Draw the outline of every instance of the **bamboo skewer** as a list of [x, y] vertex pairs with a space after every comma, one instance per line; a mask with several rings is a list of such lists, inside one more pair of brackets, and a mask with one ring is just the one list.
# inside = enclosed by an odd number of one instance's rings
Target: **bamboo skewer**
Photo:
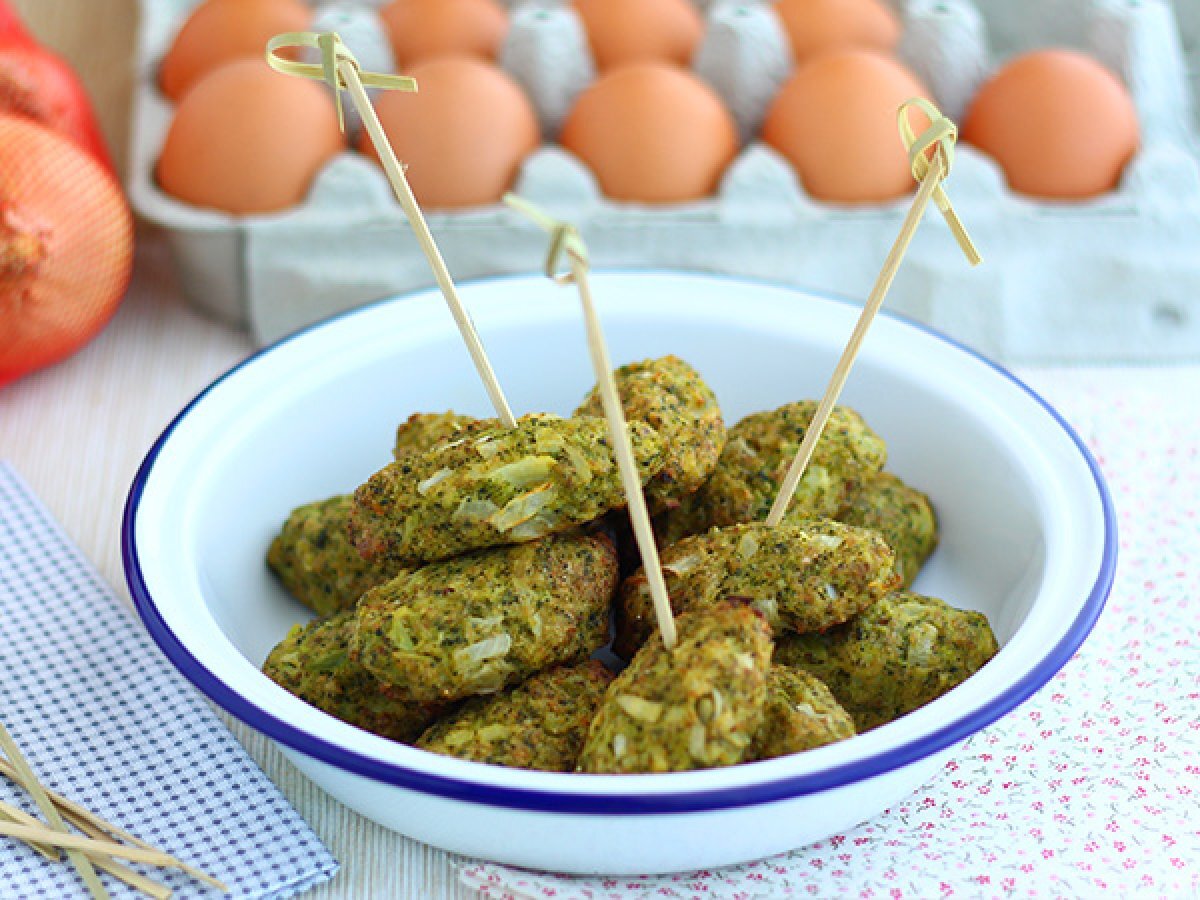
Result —
[[[628, 433], [627, 423], [612, 372], [613, 368], [592, 296], [588, 276], [589, 265], [586, 248], [574, 227], [554, 219], [524, 199], [508, 193], [504, 202], [553, 234], [546, 269], [547, 275], [560, 284], [574, 283], [578, 289], [583, 309], [589, 349], [600, 395], [636, 541], [642, 558], [662, 639], [667, 649], [673, 648], [677, 641], [677, 634], [643, 490]], [[569, 275], [555, 276], [558, 257], [565, 253], [570, 267]]]
[[[64, 818], [91, 838], [104, 844], [118, 846], [117, 841], [123, 841], [141, 850], [169, 861], [155, 864], [180, 870], [194, 879], [206, 884], [223, 893], [228, 893], [228, 887], [208, 874], [170, 855], [158, 850], [143, 840], [106, 821], [98, 815], [49, 789], [44, 789], [48, 798], [58, 809]], [[20, 784], [16, 769], [6, 759], [0, 758], [0, 774]], [[170, 896], [169, 890], [145, 878], [146, 886], [132, 885], [155, 897], [163, 890], [168, 891], [164, 896]], [[143, 877], [126, 869], [138, 880]], [[38, 827], [45, 829], [45, 824], [38, 822]], [[46, 845], [54, 845], [53, 841], [47, 840]], [[149, 890], [151, 885], [155, 887], [154, 891]], [[123, 877], [114, 872], [115, 877]], [[146, 862], [151, 860], [134, 860]]]
[[[120, 863], [111, 857], [100, 852], [85, 851], [85, 853], [97, 868], [155, 900], [168, 900], [173, 894], [172, 889], [139, 873]], [[87, 835], [94, 839], [99, 840], [98, 835]]]
[[[471, 318], [461, 301], [454, 283], [404, 173], [404, 167], [398, 160], [366, 92], [365, 85], [391, 89], [417, 91], [417, 84], [412, 78], [361, 72], [358, 62], [335, 33], [318, 34], [305, 32], [279, 34], [267, 43], [267, 62], [276, 70], [286, 74], [319, 79], [328, 83], [333, 89], [340, 122], [342, 123], [341, 90], [347, 90], [379, 155], [382, 166], [449, 307], [498, 416], [507, 428], [516, 427], [516, 421]], [[296, 47], [317, 47], [323, 56], [321, 66], [294, 62], [275, 55], [278, 49]]]
[[[927, 101], [918, 99], [906, 102], [898, 112], [899, 130], [908, 149], [914, 176], [920, 183], [897, 237], [886, 259], [805, 434], [766, 519], [766, 525], [778, 526], [786, 513], [846, 381], [868, 331], [890, 288], [930, 201], [934, 200], [971, 265], [979, 264], [981, 257], [951, 205], [940, 184], [952, 166], [952, 147], [957, 134], [955, 126]], [[910, 105], [921, 109], [931, 121], [930, 127], [918, 137], [913, 132], [907, 114]], [[928, 152], [934, 150], [931, 160]]]
[[[69, 837], [67, 827], [58, 810], [49, 798], [5, 726], [0, 722], [0, 748], [8, 758], [16, 776], [14, 780], [30, 794], [53, 830]], [[80, 876], [94, 900], [108, 900], [109, 896], [93, 866], [86, 856], [74, 849], [64, 848], [69, 860]], [[39, 843], [61, 846], [54, 841], [38, 839]], [[3, 825], [2, 828], [23, 828], [18, 825]]]
[[[88, 830], [84, 826], [100, 832], [114, 839], [121, 840], [143, 848], [153, 850], [151, 845], [113, 825], [92, 812], [47, 788], [45, 793], [69, 822], [83, 830]], [[0, 774], [13, 780], [18, 781], [15, 771], [7, 761], [0, 757]]]
[[677, 641], [677, 634], [642, 486], [628, 433], [626, 420], [613, 377], [611, 363], [591, 294], [586, 267], [574, 254], [570, 254], [572, 273], [582, 301], [590, 351], [627, 502], [632, 526], [645, 569], [659, 627], [665, 647], [672, 650]]
[[[44, 827], [44, 823], [20, 809], [0, 800], [0, 821], [6, 820], [13, 823], [33, 826]], [[62, 860], [62, 856], [58, 848], [45, 844], [33, 842], [29, 842], [29, 846], [37, 852], [51, 861], [58, 862]]]
[[[90, 837], [48, 828], [44, 825], [29, 826], [21, 824], [0, 823], [0, 836], [14, 837], [24, 841], [32, 841], [49, 844], [74, 852], [85, 851], [111, 857], [149, 864], [159, 867], [187, 871], [191, 868], [167, 853], [95, 839]], [[207, 878], [206, 883], [213, 884], [213, 880]]]
[[[97, 868], [117, 878], [137, 890], [157, 900], [167, 900], [173, 893], [170, 889], [114, 861], [109, 857], [85, 851], [86, 855]], [[10, 823], [44, 831], [48, 830], [44, 822], [7, 803], [0, 801], [0, 828], [6, 819]], [[25, 841], [35, 850], [52, 861], [61, 861], [61, 856], [57, 848], [31, 840]]]

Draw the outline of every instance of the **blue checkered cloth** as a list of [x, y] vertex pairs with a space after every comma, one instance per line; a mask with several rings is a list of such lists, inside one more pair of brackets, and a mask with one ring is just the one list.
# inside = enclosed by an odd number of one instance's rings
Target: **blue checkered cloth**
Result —
[[[224, 881], [235, 898], [285, 898], [332, 878], [339, 868], [336, 860], [190, 685], [173, 669], [142, 628], [9, 466], [0, 462], [0, 716], [43, 783], [114, 824]], [[49, 861], [15, 840], [0, 839], [0, 897], [58, 900], [87, 893], [71, 865]], [[130, 865], [174, 889], [176, 898], [217, 898], [220, 894], [178, 873]], [[0, 799], [41, 815], [23, 790], [0, 776]], [[102, 874], [113, 898], [140, 897], [134, 890]]]

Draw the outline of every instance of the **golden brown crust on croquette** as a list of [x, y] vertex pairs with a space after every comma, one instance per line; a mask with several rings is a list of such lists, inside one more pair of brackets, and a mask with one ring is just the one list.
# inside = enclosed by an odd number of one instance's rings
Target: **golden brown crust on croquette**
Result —
[[838, 703], [826, 685], [817, 678], [804, 670], [773, 664], [769, 672], [763, 722], [755, 737], [751, 752], [752, 759], [762, 760], [806, 751], [854, 736], [855, 728], [851, 717]]
[[688, 612], [678, 618], [678, 642], [669, 651], [659, 638], [648, 642], [610, 686], [590, 728], [579, 763], [579, 771], [590, 773], [647, 773], [681, 771], [737, 764], [745, 760], [762, 722], [768, 671], [772, 649], [771, 630], [764, 617], [746, 602], [732, 599]]
[[901, 589], [910, 587], [924, 563], [933, 552], [938, 542], [938, 528], [935, 513], [928, 497], [890, 473], [879, 473], [864, 483], [859, 491], [849, 497], [847, 503], [837, 517], [840, 522], [878, 530], [896, 554], [896, 570], [901, 580]]
[[[678, 612], [711, 604], [730, 594], [750, 599], [774, 628], [804, 631], [824, 629], [845, 621], [896, 587], [892, 552], [877, 532], [826, 520], [812, 520], [801, 523], [784, 523], [774, 528], [758, 523], [714, 529], [705, 534], [684, 539], [662, 551], [661, 564], [673, 608]], [[626, 659], [644, 642], [654, 627], [653, 602], [645, 572], [641, 569], [622, 583], [616, 607], [617, 634], [613, 650]]]
[[546, 771], [574, 771], [588, 728], [613, 675], [596, 659], [578, 665], [557, 667], [535, 675], [521, 684], [494, 696], [472, 698], [429, 727], [416, 742], [416, 746], [437, 753], [485, 763]]
[[994, 656], [999, 647], [986, 617], [978, 612], [957, 609], [939, 599], [904, 591], [886, 596], [851, 621], [823, 633], [781, 635], [777, 641], [776, 662], [810, 671], [824, 682], [853, 719], [860, 732], [885, 724], [934, 700], [969, 677]]
[[405, 690], [419, 703], [444, 703], [474, 695], [497, 692], [551, 666], [583, 660], [607, 642], [610, 605], [616, 583], [616, 551], [608, 535], [571, 533], [535, 542], [481, 551], [430, 565], [400, 576], [365, 594], [358, 604], [353, 648], [356, 660], [394, 690]]
[[[676, 507], [682, 499], [699, 489], [713, 471], [725, 443], [725, 426], [715, 394], [689, 364], [671, 354], [664, 357], [627, 364], [615, 370], [614, 377], [626, 419], [645, 421], [660, 434], [666, 446], [665, 465], [646, 485], [646, 499], [652, 515]], [[604, 416], [599, 390], [594, 388], [575, 411], [576, 416]]]

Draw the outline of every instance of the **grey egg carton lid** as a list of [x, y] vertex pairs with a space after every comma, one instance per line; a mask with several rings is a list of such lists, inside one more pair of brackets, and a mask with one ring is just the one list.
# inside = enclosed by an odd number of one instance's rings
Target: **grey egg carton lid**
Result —
[[[1200, 355], [1200, 176], [1188, 63], [1200, 54], [1200, 16], [1181, 0], [1177, 11], [1165, 0], [1013, 0], [1003, 3], [963, 0], [910, 0], [901, 10], [906, 27], [899, 51], [948, 114], [958, 118], [977, 85], [1006, 57], [1037, 46], [1063, 45], [1084, 48], [1121, 75], [1129, 87], [1139, 114], [1143, 144], [1115, 192], [1081, 203], [1046, 203], [1013, 194], [991, 159], [961, 144], [947, 190], [985, 257], [984, 267], [969, 269], [941, 220], [932, 215], [921, 228], [889, 296], [887, 307], [938, 328], [990, 355], [1010, 362], [1181, 359]], [[195, 305], [268, 341], [332, 314], [371, 300], [431, 286], [433, 277], [384, 176], [371, 161], [347, 151], [321, 171], [305, 203], [279, 214], [237, 217], [180, 203], [158, 189], [152, 171], [173, 110], [154, 85], [157, 62], [194, 0], [145, 0], [129, 196], [142, 217], [165, 228], [185, 291]], [[737, 275], [857, 298], [865, 297], [898, 229], [908, 201], [869, 207], [838, 207], [808, 197], [789, 165], [768, 146], [750, 139], [723, 177], [715, 197], [667, 208], [611, 202], [578, 159], [549, 142], [525, 161], [515, 189], [581, 227], [597, 268], [688, 269]], [[693, 68], [724, 97], [745, 137], [752, 137], [775, 91], [793, 68], [786, 40], [767, 2], [703, 2], [708, 27]], [[595, 76], [580, 23], [565, 3], [527, 1], [516, 4], [500, 62], [529, 92], [545, 133], [551, 140], [576, 94]], [[455, 279], [464, 280], [535, 270], [545, 256], [545, 236], [499, 205], [427, 216]], [[373, 4], [340, 2], [319, 7], [316, 27], [338, 30], [366, 68], [391, 69], [390, 50]]]

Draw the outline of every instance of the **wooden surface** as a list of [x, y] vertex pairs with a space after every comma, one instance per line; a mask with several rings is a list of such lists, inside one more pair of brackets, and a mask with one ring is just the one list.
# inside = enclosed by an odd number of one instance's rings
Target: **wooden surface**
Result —
[[138, 13], [137, 0], [8, 0], [40, 42], [64, 57], [76, 70], [92, 100], [118, 171], [125, 172], [126, 153], [130, 128], [130, 112], [134, 75], [134, 63]]
[[[181, 301], [165, 249], [156, 239], [141, 236], [138, 271], [128, 297], [107, 329], [81, 352], [54, 367], [0, 388], [0, 457], [11, 462], [127, 605], [129, 600], [120, 561], [119, 525], [126, 492], [147, 449], [170, 420], [202, 387], [253, 349], [247, 336], [200, 317]], [[460, 900], [475, 894], [458, 885], [451, 856], [394, 834], [352, 812], [307, 781], [266, 739], [226, 716], [222, 716], [248, 750], [340, 860], [344, 868], [334, 880], [303, 895], [310, 900], [409, 898], [416, 900]]]

